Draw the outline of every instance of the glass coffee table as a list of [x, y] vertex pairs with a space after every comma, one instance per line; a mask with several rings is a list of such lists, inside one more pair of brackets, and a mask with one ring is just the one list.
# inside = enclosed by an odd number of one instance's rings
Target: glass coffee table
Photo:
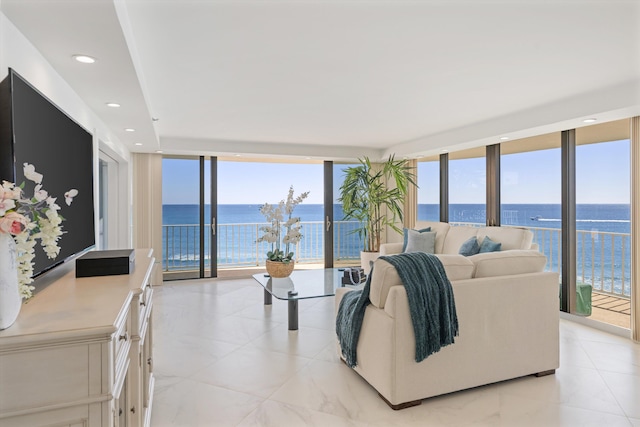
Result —
[[272, 304], [272, 297], [282, 300], [288, 300], [288, 330], [298, 330], [298, 300], [323, 297], [334, 296], [337, 288], [344, 287], [355, 289], [363, 288], [364, 284], [354, 285], [350, 284], [346, 285], [342, 285], [342, 278], [344, 273], [344, 269], [334, 268], [330, 269], [294, 270], [288, 278], [272, 278], [266, 273], [253, 275], [253, 277], [264, 289], [264, 304], [268, 305]]

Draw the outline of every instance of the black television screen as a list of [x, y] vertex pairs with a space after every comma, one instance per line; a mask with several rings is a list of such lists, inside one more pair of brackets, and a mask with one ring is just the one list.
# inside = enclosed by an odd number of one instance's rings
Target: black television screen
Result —
[[[63, 234], [58, 242], [60, 252], [56, 259], [49, 259], [37, 241], [34, 262], [34, 278], [69, 258], [95, 245], [94, 203], [93, 184], [93, 139], [91, 134], [69, 117], [55, 105], [14, 71], [10, 69], [8, 75], [0, 84], [0, 106], [2, 118], [0, 125], [0, 181], [5, 180], [19, 184], [24, 181], [23, 164], [28, 163], [34, 165], [37, 172], [43, 175], [42, 188], [57, 199], [56, 203], [61, 207], [59, 213], [64, 219], [62, 226]], [[78, 189], [78, 194], [69, 207], [65, 202], [64, 193], [71, 189]]]

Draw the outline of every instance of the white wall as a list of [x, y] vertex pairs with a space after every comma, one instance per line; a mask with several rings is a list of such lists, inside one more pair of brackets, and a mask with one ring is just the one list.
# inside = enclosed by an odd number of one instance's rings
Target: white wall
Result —
[[[76, 93], [45, 59], [40, 53], [29, 41], [11, 22], [4, 14], [0, 12], [0, 81], [8, 75], [8, 69], [12, 68], [53, 102], [68, 115], [93, 135], [94, 159], [94, 182], [96, 222], [98, 225], [97, 212], [98, 176], [97, 171], [99, 149], [107, 149], [112, 157], [116, 158], [124, 170], [130, 170], [131, 153], [119, 140], [115, 135], [82, 100]], [[130, 207], [131, 182], [129, 177], [124, 186], [122, 182], [115, 183], [121, 191], [120, 197], [123, 202], [118, 205], [126, 207], [126, 212], [120, 212], [119, 222], [130, 223], [132, 215]], [[121, 235], [120, 240], [115, 247], [131, 247], [131, 233], [128, 227], [126, 233]], [[96, 226], [96, 242], [98, 238], [98, 231]]]

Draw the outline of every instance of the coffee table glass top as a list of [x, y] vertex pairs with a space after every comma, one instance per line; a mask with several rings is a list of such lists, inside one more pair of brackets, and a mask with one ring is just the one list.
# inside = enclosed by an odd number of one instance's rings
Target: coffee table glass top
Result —
[[282, 300], [292, 300], [312, 298], [331, 296], [335, 295], [336, 289], [340, 287], [355, 288], [362, 288], [363, 284], [357, 286], [349, 285], [342, 286], [343, 269], [331, 269], [294, 270], [288, 278], [272, 278], [264, 273], [252, 275], [264, 288], [264, 289], [275, 297]]

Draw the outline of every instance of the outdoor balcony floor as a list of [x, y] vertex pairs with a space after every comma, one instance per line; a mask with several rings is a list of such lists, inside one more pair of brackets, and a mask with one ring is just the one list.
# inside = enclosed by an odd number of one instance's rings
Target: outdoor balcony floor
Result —
[[595, 290], [592, 295], [592, 313], [590, 317], [591, 319], [617, 326], [629, 329], [630, 327], [630, 300], [596, 292]]

